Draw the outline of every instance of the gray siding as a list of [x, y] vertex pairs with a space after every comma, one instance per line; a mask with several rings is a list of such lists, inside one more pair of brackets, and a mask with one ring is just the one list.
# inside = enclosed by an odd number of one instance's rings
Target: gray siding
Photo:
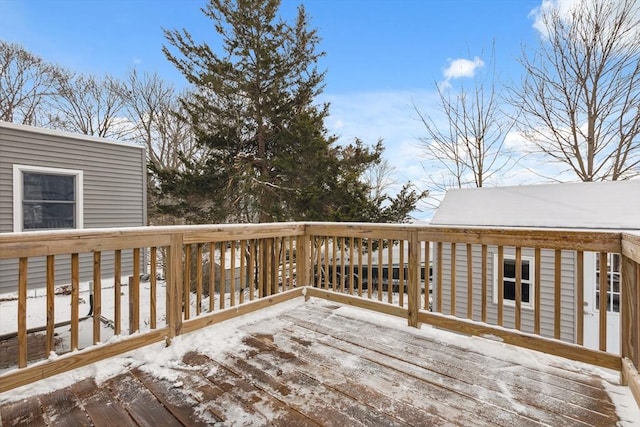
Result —
[[[52, 131], [0, 122], [0, 233], [13, 232], [13, 164], [79, 170], [83, 170], [83, 216], [84, 228], [130, 227], [146, 225], [146, 168], [145, 151], [141, 146], [119, 143], [97, 138]], [[0, 293], [14, 291], [17, 285], [17, 260], [0, 260]], [[44, 259], [34, 258], [29, 260], [28, 284], [31, 289], [44, 286], [45, 271]], [[69, 257], [56, 257], [56, 284], [67, 284], [70, 279]], [[80, 254], [81, 281], [91, 280], [92, 254]], [[102, 263], [103, 277], [113, 277], [113, 253], [104, 253]], [[123, 274], [130, 274], [132, 267], [131, 257], [123, 252]]]
[[[561, 340], [575, 343], [575, 251], [561, 251]], [[541, 254], [541, 336], [554, 338], [554, 309], [555, 251], [542, 249]], [[457, 244], [456, 249], [456, 316], [467, 318], [467, 264], [466, 245]], [[473, 319], [480, 322], [482, 313], [481, 290], [482, 258], [480, 245], [472, 245]], [[497, 325], [497, 304], [493, 303], [494, 291], [494, 256], [497, 252], [497, 246], [488, 246], [487, 265], [487, 323]], [[451, 314], [451, 244], [443, 243], [442, 275], [443, 281], [442, 310], [443, 314]], [[534, 309], [523, 307], [521, 311], [521, 331], [533, 333], [534, 327]], [[503, 305], [503, 327], [515, 328], [515, 306]], [[434, 311], [437, 295], [436, 278], [438, 273], [436, 245], [434, 243], [433, 254], [434, 277], [433, 282]], [[530, 248], [523, 248], [521, 256], [534, 258], [534, 250]], [[515, 256], [515, 248], [504, 247], [504, 256]]]

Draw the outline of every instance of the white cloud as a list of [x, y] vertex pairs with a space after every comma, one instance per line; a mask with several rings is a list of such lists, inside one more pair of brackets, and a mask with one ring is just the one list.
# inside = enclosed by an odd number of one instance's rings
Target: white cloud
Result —
[[476, 69], [483, 67], [486, 64], [477, 56], [472, 60], [461, 58], [449, 60], [449, 66], [445, 69], [443, 73], [446, 80], [448, 81], [452, 79], [466, 77], [472, 78], [475, 74]]
[[541, 4], [535, 8], [529, 13], [529, 17], [534, 19], [533, 27], [545, 38], [549, 36], [549, 30], [544, 23], [543, 16], [555, 10], [558, 12], [561, 17], [568, 18], [570, 15], [572, 9], [584, 1], [585, 0], [542, 0]]
[[485, 65], [484, 61], [480, 58], [476, 56], [472, 60], [463, 58], [450, 59], [447, 67], [442, 71], [445, 79], [438, 84], [441, 90], [449, 89], [451, 86], [450, 80], [461, 78], [473, 78], [477, 70]]
[[[594, 8], [593, 0], [542, 0], [540, 5], [530, 11], [529, 17], [533, 19], [533, 26], [544, 38], [549, 38], [551, 28], [544, 24], [544, 16], [556, 12], [565, 23], [569, 23], [572, 16], [572, 12], [577, 9], [584, 9], [593, 12]], [[632, 43], [637, 39], [640, 34], [640, 30], [632, 28], [640, 18], [640, 2], [636, 2], [632, 6], [630, 19], [626, 23], [631, 26], [628, 31], [618, 32], [621, 30], [615, 30], [620, 34], [625, 33], [625, 43]], [[612, 0], [608, 3], [608, 7], [621, 8], [626, 0]], [[610, 15], [605, 15], [605, 22], [609, 24], [609, 31], [614, 31], [612, 18], [617, 15], [615, 13]]]
[[513, 128], [512, 130], [505, 135], [504, 142], [504, 147], [509, 150], [514, 152], [525, 153], [530, 152], [532, 147], [530, 143], [523, 134]]

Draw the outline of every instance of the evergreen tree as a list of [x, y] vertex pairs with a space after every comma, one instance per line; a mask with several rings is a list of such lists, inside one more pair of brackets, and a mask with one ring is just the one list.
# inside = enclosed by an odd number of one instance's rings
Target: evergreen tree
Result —
[[[207, 157], [196, 161], [183, 157], [185, 167], [179, 170], [156, 170], [166, 202], [165, 209], [184, 216], [188, 222], [234, 221], [239, 222], [261, 222], [291, 220], [365, 221], [383, 217], [382, 202], [368, 198], [369, 188], [360, 178], [367, 167], [381, 160], [382, 144], [369, 148], [358, 141], [347, 147], [335, 146], [336, 138], [328, 135], [323, 122], [328, 113], [328, 105], [318, 105], [313, 102], [323, 89], [324, 72], [317, 71], [317, 61], [324, 53], [316, 51], [319, 40], [316, 30], [308, 29], [308, 19], [303, 6], [299, 7], [293, 26], [277, 16], [280, 0], [213, 0], [202, 10], [212, 21], [221, 41], [220, 49], [215, 49], [207, 43], [196, 43], [187, 30], [164, 31], [170, 46], [163, 47], [164, 54], [186, 77], [193, 86], [193, 94], [182, 100], [199, 144], [206, 149]], [[400, 195], [409, 201], [421, 196], [410, 191]], [[403, 218], [415, 207], [415, 203], [403, 214]]]

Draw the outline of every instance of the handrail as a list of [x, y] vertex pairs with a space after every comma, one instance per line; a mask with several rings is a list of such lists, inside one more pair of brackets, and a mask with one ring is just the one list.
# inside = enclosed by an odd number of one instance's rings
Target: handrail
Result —
[[[407, 318], [410, 327], [425, 323], [470, 334], [495, 336], [512, 343], [620, 370], [640, 366], [640, 321], [638, 298], [640, 283], [640, 236], [636, 234], [585, 230], [422, 226], [407, 224], [323, 223], [289, 223], [148, 227], [0, 234], [0, 260], [14, 261], [19, 286], [17, 332], [19, 338], [17, 368], [0, 375], [0, 392], [37, 379], [110, 356], [158, 341], [170, 341], [176, 336], [228, 318], [238, 306], [241, 313], [302, 295], [305, 286], [310, 286], [305, 295], [325, 298]], [[581, 346], [583, 266], [585, 254], [591, 254], [621, 253], [622, 258], [621, 331], [623, 336], [620, 356], [606, 352], [601, 343], [599, 351]], [[70, 271], [72, 326], [68, 354], [34, 363], [28, 360], [26, 315], [30, 302], [26, 299], [28, 284], [34, 274], [45, 279], [48, 295], [58, 286], [59, 262]], [[92, 288], [95, 295], [93, 338], [84, 350], [78, 351], [78, 305], [82, 270], [92, 264]], [[504, 261], [507, 257], [515, 266], [514, 295], [505, 295], [503, 286], [495, 285], [505, 280]], [[114, 332], [122, 338], [102, 343], [100, 320], [106, 314], [114, 317]], [[54, 302], [47, 302], [47, 350], [54, 350]], [[150, 268], [150, 296], [142, 292], [137, 272], [139, 268]], [[132, 275], [128, 298], [122, 298], [120, 276]], [[114, 312], [107, 313], [100, 296], [114, 295]], [[575, 283], [575, 301], [568, 301], [564, 293], [567, 283]], [[563, 316], [568, 311], [576, 312], [575, 325], [566, 325]], [[164, 276], [167, 292], [159, 292], [161, 286], [155, 276]], [[108, 277], [114, 276], [113, 290], [104, 288]], [[606, 334], [606, 315], [600, 325], [600, 335]], [[125, 317], [129, 322], [129, 330], [119, 327]], [[574, 274], [564, 271], [574, 261]], [[142, 297], [148, 298], [149, 307], [141, 306]], [[523, 277], [523, 266], [534, 269]], [[526, 305], [522, 292], [527, 283]], [[124, 274], [126, 262], [132, 270]], [[121, 308], [128, 303], [129, 313]], [[148, 320], [147, 330], [140, 327]]]

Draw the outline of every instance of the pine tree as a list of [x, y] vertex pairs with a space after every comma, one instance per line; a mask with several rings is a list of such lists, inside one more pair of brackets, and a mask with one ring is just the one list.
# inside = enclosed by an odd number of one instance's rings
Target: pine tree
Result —
[[328, 114], [328, 105], [317, 105], [314, 100], [322, 92], [325, 73], [318, 70], [317, 61], [325, 53], [317, 51], [319, 40], [316, 30], [310, 30], [304, 7], [299, 6], [296, 21], [291, 25], [277, 16], [280, 0], [212, 0], [202, 11], [212, 20], [221, 44], [217, 49], [206, 43], [196, 43], [187, 30], [164, 31], [169, 45], [162, 48], [165, 54], [193, 86], [193, 93], [182, 101], [198, 141], [207, 151], [204, 159], [185, 159], [181, 171], [156, 170], [162, 184], [161, 189], [173, 214], [180, 212], [191, 222], [231, 221], [240, 222], [263, 222], [289, 220], [371, 220], [382, 212], [380, 202], [368, 199], [369, 189], [360, 178], [367, 167], [381, 160], [382, 144], [368, 148], [358, 141], [346, 147], [337, 146], [335, 137], [328, 134], [323, 122]]

